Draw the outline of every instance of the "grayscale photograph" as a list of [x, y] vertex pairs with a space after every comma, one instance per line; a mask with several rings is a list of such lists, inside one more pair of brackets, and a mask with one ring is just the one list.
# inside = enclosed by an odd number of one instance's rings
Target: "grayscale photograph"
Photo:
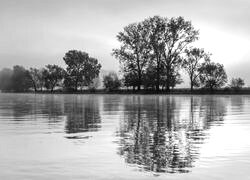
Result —
[[250, 8], [250, 0], [0, 0], [0, 180], [217, 180], [250, 180]]

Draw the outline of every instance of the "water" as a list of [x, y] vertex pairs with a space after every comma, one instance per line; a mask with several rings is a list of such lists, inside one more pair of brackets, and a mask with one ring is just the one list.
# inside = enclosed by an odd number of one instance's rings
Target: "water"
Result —
[[55, 179], [129, 179], [228, 179], [250, 179], [250, 96], [187, 96], [147, 95], [143, 96], [137, 95], [44, 95], [22, 94], [0, 94], [0, 179], [38, 180]]

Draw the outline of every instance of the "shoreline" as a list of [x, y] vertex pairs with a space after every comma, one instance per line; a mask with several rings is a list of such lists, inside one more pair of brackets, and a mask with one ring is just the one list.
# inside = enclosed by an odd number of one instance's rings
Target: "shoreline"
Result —
[[82, 95], [86, 94], [109, 95], [250, 95], [250, 88], [246, 88], [235, 91], [237, 90], [225, 89], [218, 89], [211, 92], [207, 90], [203, 89], [195, 90], [192, 92], [188, 89], [176, 89], [169, 91], [171, 92], [161, 91], [157, 92], [152, 90], [143, 90], [139, 91], [129, 90], [121, 90], [107, 91], [102, 89], [94, 90], [84, 90], [75, 92], [71, 91], [66, 91], [56, 90], [52, 92], [50, 91], [28, 91], [22, 92], [4, 91], [0, 92], [1, 93], [13, 93], [36, 94], [77, 94]]

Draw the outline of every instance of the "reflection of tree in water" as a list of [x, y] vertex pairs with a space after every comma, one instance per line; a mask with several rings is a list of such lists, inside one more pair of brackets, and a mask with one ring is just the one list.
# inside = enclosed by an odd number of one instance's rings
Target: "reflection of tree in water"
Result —
[[13, 120], [37, 119], [37, 117], [41, 118], [45, 117], [49, 119], [56, 119], [63, 115], [63, 101], [62, 103], [58, 97], [59, 102], [55, 96], [44, 95], [26, 94], [6, 94], [8, 95], [1, 96], [1, 105], [4, 104], [0, 108], [1, 109], [5, 112], [7, 116], [12, 115], [13, 115], [14, 119]]
[[[154, 98], [137, 96], [131, 99], [127, 98], [124, 103], [124, 119], [122, 119], [118, 136], [120, 137], [119, 144], [119, 154], [124, 157], [126, 162], [130, 164], [135, 164], [144, 170], [156, 172], [181, 173], [189, 172], [194, 162], [198, 158], [199, 152], [199, 144], [204, 142], [204, 140], [206, 133], [204, 132], [213, 121], [222, 120], [225, 113], [225, 105], [220, 99], [218, 103], [216, 99], [208, 100], [210, 99], [196, 98], [190, 97], [190, 99], [185, 100], [181, 99], [179, 100], [173, 97], [163, 97], [159, 96]], [[189, 103], [187, 107], [182, 108], [182, 103], [186, 101]]]
[[235, 96], [231, 96], [230, 101], [231, 99], [231, 108], [233, 109], [232, 112], [239, 111], [243, 111], [241, 110], [245, 107], [243, 106], [247, 103], [244, 101], [246, 101], [249, 99], [242, 95], [233, 95]]
[[103, 111], [108, 114], [111, 115], [112, 115], [117, 112], [119, 111], [119, 104], [120, 106], [121, 96], [119, 95], [104, 95], [103, 98]]
[[46, 118], [49, 122], [56, 122], [62, 119], [63, 111], [63, 104], [64, 106], [62, 99], [56, 96], [42, 95], [21, 95], [19, 96], [11, 96], [8, 101], [8, 106], [5, 106], [9, 109], [11, 109], [16, 120], [25, 119], [29, 118], [30, 119], [36, 120], [38, 118]]
[[221, 125], [223, 123], [224, 117], [226, 113], [226, 99], [215, 96], [207, 96], [203, 98], [202, 98], [200, 106], [200, 118], [204, 119], [203, 120], [205, 130], [206, 129], [210, 128], [213, 124], [217, 125]]
[[74, 96], [72, 102], [68, 103], [65, 104], [65, 112], [67, 120], [66, 123], [66, 132], [69, 133], [74, 133], [90, 131], [97, 131], [100, 127], [101, 120], [100, 116], [99, 107], [99, 103], [98, 98], [97, 98], [93, 100], [93, 98], [83, 98], [79, 96]]
[[58, 95], [50, 95], [52, 96], [46, 95], [42, 101], [42, 103], [37, 102], [36, 105], [37, 106], [39, 106], [35, 108], [39, 111], [42, 111], [40, 112], [44, 117], [48, 118], [50, 124], [51, 123], [55, 123], [61, 121], [62, 117], [64, 114], [64, 102], [62, 97], [60, 96], [62, 95], [56, 96]]
[[66, 115], [66, 133], [75, 133], [89, 131], [96, 131], [100, 126], [100, 121], [101, 123], [99, 108], [100, 98], [92, 96], [90, 97], [73, 95], [75, 96], [61, 95], [39, 95], [27, 94], [22, 95], [8, 94], [0, 97], [1, 102], [0, 105], [0, 111], [2, 116], [13, 116], [13, 120], [31, 121], [35, 121], [37, 120], [45, 122], [49, 124], [56, 124], [63, 121]]
[[20, 120], [24, 118], [27, 115], [33, 114], [33, 99], [27, 99], [25, 95], [15, 96], [17, 95], [8, 94], [4, 96], [1, 96], [1, 110], [4, 110], [2, 114], [0, 115], [4, 116], [8, 116], [12, 115], [14, 118], [14, 120]]

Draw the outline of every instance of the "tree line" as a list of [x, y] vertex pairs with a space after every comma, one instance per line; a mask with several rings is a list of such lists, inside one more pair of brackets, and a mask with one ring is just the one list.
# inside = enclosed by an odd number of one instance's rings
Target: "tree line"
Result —
[[[201, 48], [193, 47], [193, 43], [199, 39], [199, 31], [194, 28], [191, 21], [187, 21], [182, 17], [171, 18], [156, 16], [145, 19], [140, 22], [130, 24], [124, 27], [122, 31], [118, 33], [117, 38], [120, 43], [120, 47], [112, 50], [112, 54], [120, 63], [123, 76], [121, 80], [116, 73], [110, 73], [103, 77], [104, 88], [109, 91], [116, 90], [122, 86], [140, 91], [141, 89], [168, 92], [177, 85], [182, 83], [181, 72], [183, 69], [188, 76], [190, 81], [190, 88], [192, 93], [194, 88], [205, 88], [213, 91], [214, 89], [223, 87], [227, 82], [227, 75], [225, 70], [223, 64], [213, 62], [211, 59], [211, 54]], [[56, 65], [47, 65], [43, 68], [39, 69], [34, 68], [26, 69], [21, 66], [14, 66], [13, 69], [3, 69], [0, 73], [0, 89], [3, 91], [27, 91], [31, 89], [35, 91], [46, 89], [52, 91], [57, 87], [63, 87], [64, 90], [71, 91], [75, 91], [86, 88], [95, 88], [99, 85], [93, 81], [98, 77], [100, 72], [101, 66], [97, 59], [91, 57], [85, 52], [74, 50], [70, 50], [65, 55], [63, 59], [67, 67], [64, 69]], [[233, 78], [230, 85], [233, 89], [238, 89], [244, 86], [244, 80], [240, 78]]]
[[211, 61], [211, 54], [205, 52], [204, 49], [192, 47], [192, 43], [198, 40], [199, 31], [195, 29], [190, 21], [186, 21], [183, 17], [171, 18], [165, 18], [158, 16], [154, 16], [137, 23], [130, 24], [123, 29], [116, 37], [121, 44], [120, 48], [113, 50], [113, 55], [120, 60], [122, 66], [122, 70], [124, 74], [124, 84], [127, 86], [132, 86], [140, 90], [142, 85], [146, 89], [153, 89], [157, 91], [161, 88], [167, 91], [179, 84], [183, 82], [179, 70], [184, 69], [188, 75], [190, 80], [190, 87], [192, 92], [194, 87], [203, 87], [211, 89], [222, 87], [227, 81], [227, 76], [222, 64], [216, 63]]
[[25, 69], [24, 67], [17, 65], [11, 69], [5, 68], [0, 71], [0, 90], [5, 91], [24, 92], [32, 89], [35, 91], [42, 91], [45, 89], [53, 92], [56, 87], [63, 87], [65, 91], [76, 91], [85, 87], [90, 87], [93, 83], [94, 79], [98, 77], [101, 67], [101, 65], [96, 58], [91, 57], [85, 52], [74, 50], [70, 50], [64, 55], [63, 59], [66, 65], [66, 70], [57, 65], [47, 65], [43, 68], [39, 69], [35, 68]]

